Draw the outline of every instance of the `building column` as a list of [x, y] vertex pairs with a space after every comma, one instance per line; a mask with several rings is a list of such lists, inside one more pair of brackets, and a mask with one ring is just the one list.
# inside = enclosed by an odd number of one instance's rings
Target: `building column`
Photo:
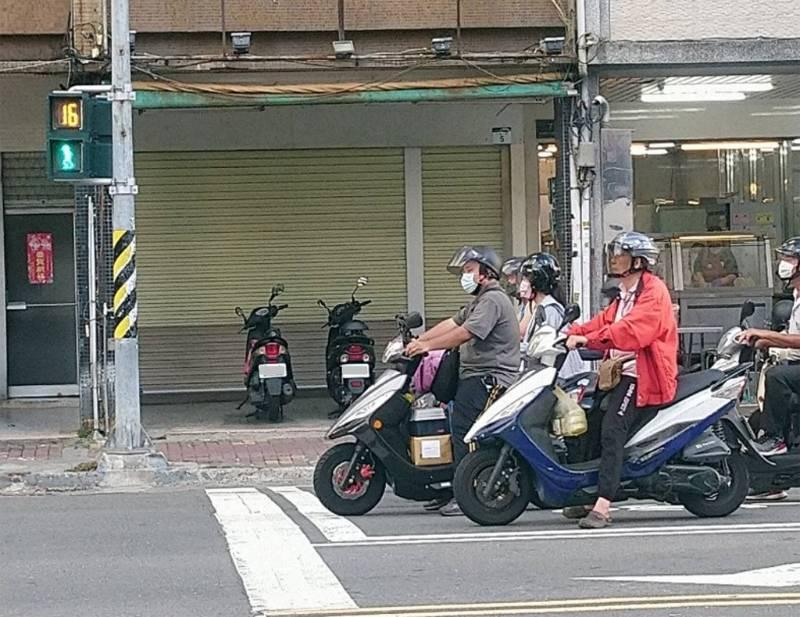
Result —
[[423, 229], [422, 152], [421, 148], [415, 147], [404, 148], [405, 196], [407, 295], [409, 312], [416, 311], [425, 316], [424, 246]]
[[525, 186], [526, 240], [526, 249], [524, 253], [528, 254], [541, 250], [541, 217], [539, 175], [538, 140], [536, 130], [536, 121], [542, 107], [541, 105], [528, 105], [523, 107], [523, 152], [522, 156], [524, 163], [523, 169]]
[[510, 152], [510, 214], [509, 218], [510, 232], [510, 255], [520, 256], [529, 254], [529, 239], [530, 219], [534, 213], [529, 206], [532, 200], [529, 195], [526, 153], [526, 143], [514, 143], [509, 146]]
[[5, 252], [4, 242], [5, 238], [4, 233], [4, 209], [2, 175], [2, 157], [0, 154], [0, 400], [5, 400], [8, 396], [7, 333], [6, 295]]

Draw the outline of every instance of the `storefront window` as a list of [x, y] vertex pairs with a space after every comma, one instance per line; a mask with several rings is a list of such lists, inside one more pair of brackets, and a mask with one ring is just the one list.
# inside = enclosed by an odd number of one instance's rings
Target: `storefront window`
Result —
[[790, 142], [760, 141], [756, 142], [712, 142], [635, 144], [634, 149], [634, 175], [635, 227], [652, 233], [675, 234], [717, 232], [740, 232], [781, 239], [795, 230], [793, 199], [786, 189], [789, 185], [786, 175]]
[[680, 246], [684, 289], [725, 288], [768, 288], [770, 283], [767, 267], [772, 263], [765, 252], [766, 246], [763, 241], [750, 237], [730, 238], [709, 236], [681, 237]]

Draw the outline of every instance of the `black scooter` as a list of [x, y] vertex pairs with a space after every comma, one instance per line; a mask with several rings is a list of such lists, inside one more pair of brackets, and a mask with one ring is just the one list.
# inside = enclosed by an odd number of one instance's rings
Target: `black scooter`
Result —
[[332, 440], [353, 436], [355, 440], [334, 445], [320, 457], [315, 469], [313, 482], [315, 493], [325, 507], [336, 514], [349, 516], [366, 514], [380, 502], [388, 483], [398, 497], [415, 501], [426, 501], [438, 498], [450, 487], [454, 472], [451, 457], [449, 431], [444, 410], [437, 407], [413, 409], [414, 397], [411, 392], [412, 378], [421, 361], [421, 357], [410, 358], [403, 356], [405, 347], [413, 338], [411, 330], [422, 326], [422, 318], [417, 312], [396, 317], [400, 334], [387, 345], [382, 361], [391, 365], [361, 397], [351, 405], [329, 430], [326, 437]]
[[246, 416], [260, 419], [266, 415], [270, 421], [279, 422], [284, 418], [284, 406], [291, 402], [296, 392], [288, 343], [279, 330], [272, 325], [273, 319], [283, 310], [289, 307], [285, 304], [276, 306], [272, 304], [273, 300], [284, 291], [283, 285], [275, 285], [272, 290], [267, 306], [257, 307], [246, 318], [241, 307], [236, 307], [235, 312], [243, 321], [243, 326], [240, 332], [247, 332], [244, 367], [243, 365], [244, 384], [247, 389], [247, 396], [238, 409], [249, 402], [256, 410]]
[[354, 295], [369, 282], [366, 277], [360, 277], [351, 295], [350, 301], [338, 304], [330, 309], [322, 299], [318, 299], [318, 305], [328, 312], [328, 319], [323, 327], [329, 329], [326, 350], [326, 383], [329, 394], [339, 407], [328, 417], [337, 417], [359, 396], [373, 383], [375, 363], [374, 340], [367, 335], [368, 325], [356, 317], [364, 307], [370, 304], [371, 300], [360, 302]]

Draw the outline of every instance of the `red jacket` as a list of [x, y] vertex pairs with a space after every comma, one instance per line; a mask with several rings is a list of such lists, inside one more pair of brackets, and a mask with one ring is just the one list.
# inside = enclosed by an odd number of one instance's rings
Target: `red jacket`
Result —
[[677, 388], [677, 373], [678, 339], [677, 326], [668, 289], [662, 280], [646, 271], [642, 276], [640, 293], [629, 313], [615, 324], [615, 319], [619, 300], [611, 303], [604, 311], [589, 322], [571, 327], [569, 334], [586, 336], [588, 348], [605, 351], [615, 349], [620, 351], [636, 353], [637, 381], [637, 407], [664, 405], [674, 400]]

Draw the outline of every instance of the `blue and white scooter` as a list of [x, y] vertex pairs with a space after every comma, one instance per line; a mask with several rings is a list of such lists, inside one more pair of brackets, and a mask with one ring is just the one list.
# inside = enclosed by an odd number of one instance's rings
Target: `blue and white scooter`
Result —
[[[531, 500], [552, 508], [595, 503], [597, 492], [599, 460], [569, 465], [554, 451], [551, 426], [557, 401], [554, 391], [557, 383], [557, 370], [566, 355], [565, 337], [544, 325], [530, 342], [528, 354], [547, 368], [525, 374], [482, 414], [465, 437], [465, 441], [476, 446], [459, 465], [453, 483], [456, 498], [464, 513], [480, 525], [506, 525], [519, 517]], [[650, 499], [680, 505], [699, 517], [723, 517], [737, 510], [747, 496], [749, 483], [746, 455], [764, 460], [753, 445], [752, 434], [737, 411], [737, 404], [746, 385], [748, 364], [738, 364], [727, 371], [711, 370], [681, 376], [675, 400], [660, 410], [657, 416], [633, 435], [626, 445], [622, 481], [617, 499]], [[566, 319], [573, 322], [579, 315], [578, 307], [570, 307]]]

